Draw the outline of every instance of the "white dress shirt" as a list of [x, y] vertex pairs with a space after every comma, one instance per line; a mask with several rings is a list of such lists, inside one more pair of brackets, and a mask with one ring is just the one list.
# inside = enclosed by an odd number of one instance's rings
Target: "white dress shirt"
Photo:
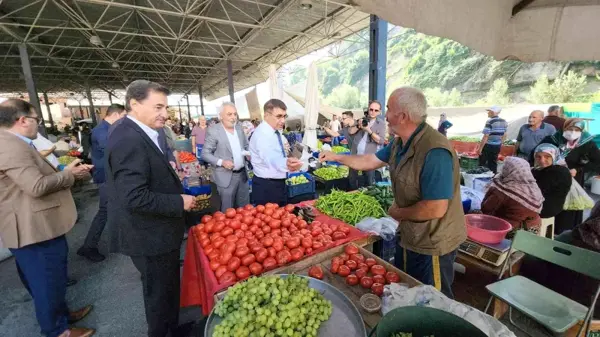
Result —
[[[35, 147], [38, 151], [42, 151], [51, 149], [54, 145], [50, 140], [44, 137], [38, 132], [36, 139], [32, 140], [32, 142]], [[46, 158], [56, 169], [60, 163], [59, 162], [56, 156], [52, 153], [50, 153]]]
[[330, 129], [335, 132], [339, 132], [341, 125], [339, 120], [333, 120], [335, 121], [331, 121], [330, 125]]
[[137, 124], [148, 136], [160, 151], [163, 152], [159, 144], [159, 139], [158, 141], [159, 134], [157, 131], [151, 128], [139, 121], [134, 117], [130, 115], [127, 115], [127, 119], [128, 118]]
[[[281, 147], [277, 138], [276, 130], [266, 122], [262, 122], [255, 130], [250, 141], [249, 147], [254, 175], [266, 179], [285, 179], [288, 173], [287, 164], [287, 159], [282, 151]], [[279, 136], [284, 147], [287, 141], [280, 133]]]
[[[226, 134], [232, 151], [233, 159], [233, 163], [234, 165], [233, 170], [236, 171], [242, 169], [244, 166], [244, 155], [242, 150], [237, 132], [237, 129], [234, 125], [233, 133], [231, 133], [223, 126], [222, 126]], [[220, 159], [217, 165], [222, 166], [222, 160]]]

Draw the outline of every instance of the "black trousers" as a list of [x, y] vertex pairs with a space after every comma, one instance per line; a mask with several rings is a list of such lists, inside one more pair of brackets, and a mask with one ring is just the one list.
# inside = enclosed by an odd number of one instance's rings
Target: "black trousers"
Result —
[[98, 184], [99, 194], [99, 206], [97, 214], [95, 216], [89, 229], [83, 245], [86, 248], [93, 248], [97, 249], [101, 236], [106, 224], [107, 220], [107, 204], [108, 200], [106, 188], [106, 183]]
[[141, 274], [146, 318], [148, 326], [148, 337], [170, 337], [175, 336], [179, 317], [180, 277], [180, 266], [179, 261], [180, 253], [179, 249], [165, 254], [153, 256], [132, 256], [131, 258], [135, 266]]
[[494, 145], [486, 144], [483, 149], [481, 154], [479, 157], [479, 165], [489, 168], [493, 173], [497, 173], [497, 160], [501, 149], [501, 145]]
[[285, 179], [276, 180], [266, 179], [255, 176], [252, 181], [252, 196], [253, 204], [258, 205], [263, 205], [267, 203], [275, 203], [281, 206], [285, 205], [287, 202], [287, 191], [285, 181]]
[[350, 186], [351, 190], [357, 190], [358, 188], [367, 187], [373, 185], [375, 181], [375, 170], [367, 171], [362, 171], [363, 175], [358, 175], [358, 170], [349, 169], [349, 177]]

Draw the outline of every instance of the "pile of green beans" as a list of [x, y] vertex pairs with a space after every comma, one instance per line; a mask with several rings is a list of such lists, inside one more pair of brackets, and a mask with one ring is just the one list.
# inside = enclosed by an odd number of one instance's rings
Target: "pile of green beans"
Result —
[[323, 213], [330, 216], [341, 220], [350, 225], [355, 225], [366, 217], [380, 218], [386, 215], [385, 211], [374, 197], [366, 195], [362, 192], [352, 193], [345, 192], [333, 189], [330, 194], [319, 197], [315, 204], [316, 208]]

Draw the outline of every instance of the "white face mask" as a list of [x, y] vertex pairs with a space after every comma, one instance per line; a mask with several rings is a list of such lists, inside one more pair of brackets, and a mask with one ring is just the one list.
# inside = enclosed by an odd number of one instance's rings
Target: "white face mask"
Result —
[[579, 131], [564, 131], [563, 133], [563, 137], [568, 140], [570, 141], [574, 141], [580, 138], [581, 134], [581, 132]]

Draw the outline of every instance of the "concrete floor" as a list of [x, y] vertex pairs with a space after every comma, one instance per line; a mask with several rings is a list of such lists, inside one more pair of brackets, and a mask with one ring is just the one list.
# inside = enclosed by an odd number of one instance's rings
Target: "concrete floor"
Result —
[[[129, 258], [122, 255], [111, 254], [101, 263], [91, 263], [76, 254], [77, 250], [83, 242], [88, 229], [97, 209], [97, 192], [94, 188], [74, 194], [79, 206], [80, 219], [73, 229], [67, 235], [70, 250], [69, 255], [69, 276], [79, 282], [67, 289], [67, 302], [70, 308], [74, 310], [89, 304], [94, 305], [94, 310], [85, 318], [74, 326], [93, 328], [98, 332], [93, 336], [108, 337], [143, 337], [147, 335], [140, 275]], [[40, 336], [39, 327], [36, 320], [33, 303], [31, 298], [19, 280], [13, 258], [0, 262], [0, 337], [29, 337]], [[202, 318], [200, 308], [185, 308], [180, 315], [180, 323], [194, 322]], [[100, 246], [100, 252], [107, 252], [106, 242], [103, 236]], [[199, 331], [193, 331], [188, 336], [203, 336]], [[195, 326], [196, 330], [201, 330], [201, 326]]]

